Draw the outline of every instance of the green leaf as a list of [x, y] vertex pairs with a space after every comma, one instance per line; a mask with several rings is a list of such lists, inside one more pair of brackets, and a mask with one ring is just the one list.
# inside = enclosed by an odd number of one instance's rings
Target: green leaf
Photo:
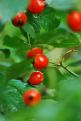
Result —
[[22, 74], [25, 74], [29, 69], [30, 71], [32, 67], [30, 63], [32, 62], [29, 60], [25, 60], [19, 63], [15, 63], [10, 66], [7, 70], [6, 75], [6, 80], [8, 80], [9, 82], [9, 80], [18, 78], [19, 77], [24, 75]]
[[[55, 101], [48, 99], [50, 100], [43, 100], [39, 105], [32, 107], [34, 108], [30, 107], [27, 107], [27, 111], [26, 109], [21, 111], [21, 112], [19, 112], [14, 115], [11, 115], [13, 116], [9, 118], [13, 121], [26, 121], [24, 120], [33, 121], [31, 120], [39, 121], [43, 120], [46, 121], [50, 121], [48, 120], [55, 121], [53, 119], [55, 111], [56, 111], [56, 107], [57, 103]], [[22, 112], [25, 112], [23, 113], [23, 117], [21, 116]]]
[[4, 41], [4, 45], [5, 45], [12, 48], [18, 48], [16, 49], [21, 48], [27, 48], [27, 45], [23, 42], [25, 41], [17, 37], [13, 37], [13, 38], [9, 36], [5, 36]]
[[25, 84], [22, 80], [13, 79], [9, 81], [8, 84], [10, 86], [14, 88], [14, 89], [18, 89], [17, 90], [20, 94], [24, 94], [24, 93], [26, 90], [28, 86], [26, 82]]
[[33, 39], [35, 36], [35, 32], [34, 27], [30, 24], [26, 24], [23, 28], [24, 31], [27, 32]]
[[37, 31], [37, 33], [40, 32], [41, 26], [40, 27], [39, 17], [37, 15], [33, 15], [28, 11], [27, 10], [28, 19], [28, 23], [32, 25], [36, 33]]
[[1, 90], [0, 97], [0, 107], [1, 105], [0, 110], [2, 108], [3, 113], [9, 114], [7, 113], [12, 112], [19, 110], [17, 109], [20, 109], [20, 107], [23, 107], [22, 98], [21, 93], [20, 95], [20, 91], [19, 93], [18, 90], [12, 87], [8, 86], [2, 89], [4, 90]]
[[10, 53], [9, 49], [0, 49], [0, 52], [1, 50], [4, 54], [7, 59], [10, 55]]
[[7, 69], [11, 66], [11, 62], [10, 62], [6, 60], [4, 61], [5, 60], [0, 60], [0, 86], [4, 86], [6, 83], [6, 73]]
[[14, 26], [10, 20], [9, 22], [7, 22], [3, 31], [3, 35], [4, 37], [8, 35], [8, 36], [12, 37], [16, 36], [17, 37], [21, 37], [22, 35], [22, 34], [19, 28]]
[[2, 72], [0, 72], [0, 87], [3, 87], [5, 84], [5, 74]]
[[80, 45], [80, 41], [78, 37], [73, 33], [67, 31], [63, 29], [56, 29], [56, 30], [48, 32], [38, 35], [36, 40], [32, 42], [34, 43], [32, 44], [39, 44], [37, 45], [45, 44], [49, 45], [48, 44], [53, 46], [56, 47], [69, 47], [76, 46]]
[[[37, 18], [39, 18], [39, 22], [41, 26], [41, 28], [42, 26], [44, 30], [45, 28], [45, 31], [50, 31], [52, 29], [53, 30], [58, 27], [60, 23], [60, 19], [59, 16], [56, 15], [56, 12], [53, 8], [47, 7], [46, 8], [42, 14], [39, 14], [41, 15]], [[50, 14], [49, 15], [49, 13], [50, 13]]]

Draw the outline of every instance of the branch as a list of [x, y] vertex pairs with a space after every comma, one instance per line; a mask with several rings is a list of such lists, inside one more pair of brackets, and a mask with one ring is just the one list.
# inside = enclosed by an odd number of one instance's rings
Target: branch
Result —
[[71, 70], [67, 68], [67, 67], [62, 64], [62, 62], [58, 64], [51, 62], [49, 62], [55, 66], [61, 67], [71, 74], [72, 75], [78, 78], [79, 78], [79, 75], [75, 73]]
[[79, 78], [79, 75], [75, 73], [74, 72], [63, 65], [60, 66], [63, 68], [72, 75], [78, 78]]

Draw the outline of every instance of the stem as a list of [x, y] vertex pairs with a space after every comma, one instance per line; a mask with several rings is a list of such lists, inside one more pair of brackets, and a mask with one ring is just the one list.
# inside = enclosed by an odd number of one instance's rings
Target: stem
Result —
[[75, 52], [79, 52], [81, 51], [74, 49], [72, 49], [68, 51], [63, 55], [62, 60], [64, 60], [67, 55], [70, 54], [74, 53]]
[[79, 75], [75, 73], [66, 67], [61, 63], [60, 64], [56, 64], [52, 62], [49, 63], [53, 64], [55, 67], [55, 65], [61, 67], [71, 74], [72, 75], [78, 78], [79, 78]]
[[20, 29], [23, 35], [26, 39], [27, 41], [24, 43], [28, 44], [28, 41], [26, 32], [21, 28]]
[[69, 69], [62, 65], [60, 66], [63, 68], [72, 75], [78, 78], [79, 78], [79, 75], [75, 73]]
[[27, 43], [30, 47], [31, 49], [31, 43], [30, 36], [27, 31], [26, 33], [21, 27], [20, 29], [23, 35], [26, 39], [27, 40], [26, 45]]
[[54, 62], [49, 62], [49, 63], [54, 65], [55, 66], [60, 66], [60, 64], [52, 63]]
[[31, 43], [30, 36], [27, 31], [27, 37], [28, 43], [31, 49]]

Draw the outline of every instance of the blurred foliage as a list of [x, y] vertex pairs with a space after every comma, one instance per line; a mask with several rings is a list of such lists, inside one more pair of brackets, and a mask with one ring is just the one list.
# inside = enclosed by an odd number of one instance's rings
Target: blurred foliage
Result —
[[[80, 112], [81, 114], [81, 93], [80, 95], [81, 89], [81, 84], [80, 79], [76, 80], [78, 79], [66, 79], [68, 80], [63, 80], [61, 83], [60, 81], [59, 88], [56, 101], [50, 100], [52, 99], [44, 100], [37, 106], [32, 108], [32, 107], [30, 108], [29, 106], [26, 110], [25, 108], [21, 111], [17, 113], [16, 113], [12, 116], [10, 116], [10, 119], [13, 121], [23, 121], [27, 120], [30, 121], [34, 120], [36, 121], [40, 120], [39, 121], [43, 120], [47, 121], [51, 120], [52, 121], [68, 121], [68, 120], [72, 121], [72, 120], [76, 121], [80, 121], [81, 117]], [[21, 115], [23, 114], [23, 118], [22, 115], [20, 118], [20, 114]]]
[[[81, 121], [81, 32], [79, 33], [75, 33], [71, 31], [67, 25], [66, 19], [68, 14], [71, 10], [75, 9], [80, 11], [81, 9], [81, 1], [79, 0], [67, 0], [69, 1], [61, 0], [46, 0], [47, 4], [48, 4], [46, 8], [42, 14], [38, 15], [33, 15], [28, 11], [26, 11], [26, 8], [28, 4], [27, 0], [20, 1], [22, 0], [13, 0], [15, 1], [7, 0], [0, 0], [0, 121], [42, 121], [40, 120], [47, 121]], [[33, 59], [29, 60], [30, 59], [26, 58], [26, 54], [29, 49], [37, 46], [43, 48], [44, 52], [48, 57], [51, 62], [47, 68], [41, 71], [44, 73], [45, 77], [44, 83], [37, 87], [32, 86], [27, 84], [30, 74], [35, 70], [32, 65]], [[42, 94], [43, 95], [42, 100], [39, 105], [38, 105], [34, 107], [28, 107], [24, 105], [23, 100], [23, 96], [22, 96], [25, 91], [31, 88], [37, 88]], [[19, 11], [25, 11], [27, 15], [28, 15], [28, 23], [21, 29], [14, 27], [11, 22], [12, 17]], [[63, 68], [60, 66], [58, 66], [61, 61], [63, 61], [63, 65], [67, 68], [72, 72], [79, 75], [79, 78], [73, 76], [73, 74], [68, 72], [67, 69]], [[56, 63], [56, 65], [53, 64]]]
[[[27, 8], [28, 0], [22, 0], [24, 1], [20, 0], [16, 0], [12, 1], [11, 0], [7, 0], [7, 2], [4, 0], [0, 0], [0, 17], [1, 15], [4, 22], [8, 20], [9, 20], [9, 18], [13, 17], [13, 14], [14, 16], [17, 12], [25, 10], [26, 6]], [[22, 7], [21, 8], [21, 6], [22, 6]], [[4, 8], [5, 8], [5, 9], [4, 10]]]

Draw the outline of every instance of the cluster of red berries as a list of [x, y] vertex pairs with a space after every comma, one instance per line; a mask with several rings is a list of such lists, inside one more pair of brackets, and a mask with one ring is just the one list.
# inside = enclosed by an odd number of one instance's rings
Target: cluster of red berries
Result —
[[[43, 69], [48, 65], [49, 61], [47, 57], [43, 54], [43, 50], [42, 49], [37, 47], [38, 48], [34, 48], [28, 51], [27, 53], [27, 57], [30, 58], [34, 58], [33, 66], [38, 70], [34, 72], [30, 75], [30, 77], [28, 83], [31, 85], [36, 86], [42, 83], [44, 79], [44, 74], [41, 72], [39, 71]], [[71, 29], [72, 30], [76, 32], [77, 32], [81, 31], [81, 13], [76, 11], [73, 11], [73, 12], [69, 14], [67, 18], [67, 22], [69, 26]], [[34, 89], [31, 89], [27, 91], [26, 92], [23, 97], [24, 99], [24, 101], [26, 105], [30, 105], [31, 106], [36, 104], [40, 102], [41, 98], [41, 94], [38, 90]], [[39, 14], [43, 12], [45, 8], [46, 4], [45, 5], [45, 0], [30, 0], [29, 6], [27, 7], [27, 11], [28, 10], [33, 14]], [[18, 26], [16, 27], [21, 27], [27, 23], [28, 18], [26, 13], [24, 12], [20, 12], [22, 13], [19, 13], [14, 17], [12, 21], [13, 25]]]
[[[72, 31], [77, 32], [81, 31], [81, 13], [77, 11], [72, 11], [68, 16], [67, 18], [67, 22]], [[39, 14], [43, 12], [45, 8], [46, 5], [45, 0], [30, 0], [29, 5], [27, 8], [27, 10], [28, 10], [33, 14]], [[12, 21], [13, 25], [18, 26], [16, 27], [21, 27], [25, 24], [27, 23], [28, 18], [26, 13], [22, 12], [20, 13], [19, 13], [14, 17]]]
[[[27, 51], [27, 55], [25, 55], [29, 58], [34, 58], [33, 66], [38, 70], [42, 70], [43, 69], [47, 66], [49, 62], [47, 57], [43, 54], [43, 50], [40, 48], [34, 48], [28, 52]], [[23, 97], [24, 99], [25, 104], [31, 106], [36, 104], [40, 102], [41, 98], [41, 94], [38, 90], [34, 89], [31, 89], [27, 91], [26, 92]], [[45, 5], [45, 0], [30, 0], [29, 6], [27, 7], [27, 11], [28, 10], [33, 14], [38, 14], [42, 13], [45, 8], [46, 4]], [[14, 26], [18, 27], [22, 28], [21, 27], [27, 23], [28, 17], [26, 13], [25, 12], [21, 12], [19, 13], [13, 18], [12, 22]], [[34, 71], [36, 72], [33, 72], [30, 76], [28, 83], [31, 85], [37, 86], [38, 85], [42, 83], [44, 79], [44, 75], [43, 73], [39, 71]]]
[[[39, 14], [43, 12], [45, 8], [46, 4], [45, 5], [45, 0], [30, 0], [29, 5], [27, 8], [27, 10], [28, 10], [33, 14]], [[18, 26], [16, 27], [21, 27], [27, 23], [28, 18], [26, 13], [25, 12], [21, 12], [19, 13], [14, 17], [12, 21], [13, 25]]]
[[[36, 86], [42, 83], [44, 79], [44, 74], [43, 73], [39, 71], [40, 70], [44, 69], [48, 64], [49, 62], [48, 58], [43, 54], [43, 50], [41, 48], [35, 47], [37, 48], [34, 48], [28, 51], [26, 55], [28, 58], [34, 58], [33, 66], [37, 69], [37, 71], [33, 72], [30, 76], [28, 83], [31, 85]], [[31, 106], [36, 104], [40, 102], [41, 98], [41, 93], [35, 89], [31, 89], [27, 91], [24, 95], [24, 101], [26, 105], [30, 105]]]
[[42, 49], [37, 47], [38, 48], [33, 48], [32, 50], [28, 51], [27, 56], [29, 58], [34, 58], [34, 60], [33, 65], [36, 69], [41, 70], [47, 66], [48, 64], [48, 58], [43, 54], [43, 50]]

